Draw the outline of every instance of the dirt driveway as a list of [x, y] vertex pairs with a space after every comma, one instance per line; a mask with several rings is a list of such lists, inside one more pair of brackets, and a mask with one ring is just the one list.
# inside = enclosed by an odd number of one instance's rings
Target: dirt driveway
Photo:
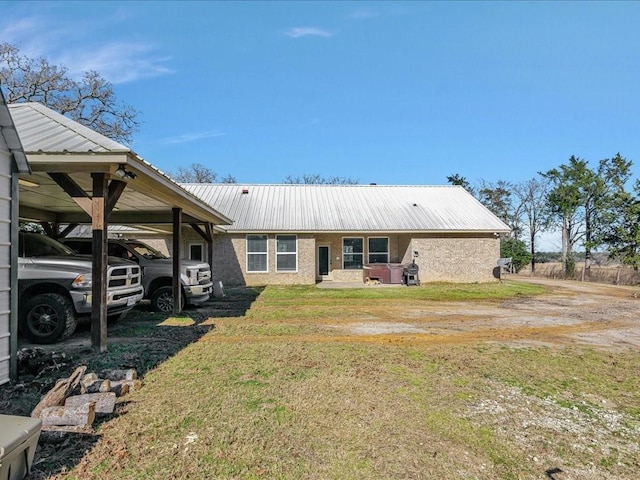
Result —
[[352, 317], [349, 321], [328, 325], [331, 329], [350, 335], [361, 335], [363, 341], [402, 343], [468, 343], [478, 341], [493, 341], [503, 343], [530, 345], [586, 345], [610, 349], [629, 348], [640, 348], [640, 288], [525, 277], [510, 277], [519, 281], [543, 284], [550, 289], [549, 294], [533, 297], [512, 299], [502, 302], [424, 302], [413, 308], [406, 304], [390, 305], [382, 311], [378, 308], [364, 311], [360, 321], [354, 322]]

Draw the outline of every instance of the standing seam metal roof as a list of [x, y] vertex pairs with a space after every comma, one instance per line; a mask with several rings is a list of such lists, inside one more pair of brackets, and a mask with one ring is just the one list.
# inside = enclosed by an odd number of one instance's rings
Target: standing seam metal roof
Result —
[[182, 184], [183, 187], [226, 216], [234, 220], [234, 224], [226, 228], [230, 232], [484, 232], [508, 232], [510, 228], [463, 188], [459, 186], [393, 185], [300, 185], [294, 184], [276, 185], [204, 184]]

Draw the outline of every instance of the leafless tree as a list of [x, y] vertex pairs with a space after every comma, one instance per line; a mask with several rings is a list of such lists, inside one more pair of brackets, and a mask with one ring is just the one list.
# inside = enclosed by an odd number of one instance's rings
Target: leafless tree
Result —
[[293, 177], [289, 175], [283, 180], [283, 183], [288, 184], [320, 184], [343, 185], [355, 185], [359, 183], [357, 180], [347, 177], [332, 176], [324, 177], [317, 173], [313, 174], [304, 174], [300, 177]]
[[551, 225], [551, 220], [548, 210], [547, 205], [548, 183], [538, 178], [534, 178], [515, 185], [513, 190], [522, 207], [522, 214], [527, 228], [529, 239], [531, 258], [531, 275], [535, 275], [535, 261], [536, 247], [535, 242], [539, 234], [549, 229]]
[[[186, 167], [179, 166], [175, 172], [169, 174], [175, 181], [182, 183], [216, 183], [218, 176], [212, 169], [200, 163], [192, 163], [190, 166]], [[237, 183], [236, 179], [232, 175], [224, 176], [219, 183]]]
[[118, 102], [111, 84], [97, 72], [92, 70], [84, 72], [80, 81], [71, 78], [66, 67], [59, 65], [51, 65], [46, 58], [32, 58], [20, 54], [19, 48], [8, 43], [0, 43], [0, 83], [5, 90], [5, 95], [8, 103], [38, 102], [116, 141], [127, 144], [131, 143], [133, 134], [138, 131], [139, 124], [137, 120], [138, 112], [131, 106]]

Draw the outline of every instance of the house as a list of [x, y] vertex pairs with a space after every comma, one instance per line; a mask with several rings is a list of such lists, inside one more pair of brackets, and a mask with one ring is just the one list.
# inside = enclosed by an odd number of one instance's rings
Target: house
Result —
[[[500, 236], [509, 232], [509, 228], [461, 186], [302, 185], [181, 184], [184, 188], [233, 221], [232, 225], [224, 227], [224, 233], [214, 236], [212, 267], [214, 279], [228, 285], [314, 284], [320, 281], [349, 282], [362, 281], [364, 265], [373, 263], [408, 264], [414, 260], [419, 267], [419, 277], [422, 282], [487, 282], [496, 280], [494, 269], [500, 256]], [[183, 248], [188, 256], [202, 258], [203, 250], [198, 236], [186, 233]]]
[[0, 88], [0, 384], [4, 384], [17, 375], [17, 296], [17, 288], [11, 288], [17, 284], [17, 252], [13, 250], [18, 246], [18, 174], [30, 172], [29, 166], [21, 142], [4, 97]]

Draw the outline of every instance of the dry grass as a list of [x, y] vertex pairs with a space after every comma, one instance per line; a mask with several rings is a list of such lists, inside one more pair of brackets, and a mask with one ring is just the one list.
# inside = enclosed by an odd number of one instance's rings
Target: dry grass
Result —
[[[51, 478], [176, 479], [389, 479], [544, 479], [637, 479], [640, 450], [637, 439], [640, 432], [640, 357], [636, 351], [611, 352], [578, 348], [522, 348], [496, 343], [481, 335], [459, 343], [417, 342], [393, 342], [393, 335], [355, 335], [330, 327], [329, 322], [345, 326], [365, 315], [372, 324], [398, 321], [397, 312], [421, 302], [433, 309], [435, 300], [415, 298], [362, 298], [362, 292], [298, 290], [298, 303], [288, 305], [290, 293], [268, 287], [245, 317], [218, 319], [209, 333], [146, 375], [144, 388], [128, 398], [120, 416], [100, 426], [100, 439], [71, 473]], [[479, 300], [459, 305], [476, 309]], [[411, 295], [425, 294], [416, 288]]]

